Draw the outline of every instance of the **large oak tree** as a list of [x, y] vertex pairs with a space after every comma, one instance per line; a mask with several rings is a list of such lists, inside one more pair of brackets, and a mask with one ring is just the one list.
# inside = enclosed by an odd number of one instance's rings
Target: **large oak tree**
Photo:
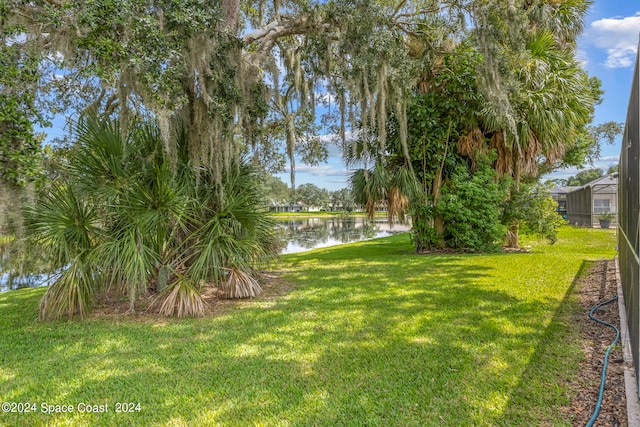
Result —
[[[584, 140], [584, 129], [597, 99], [597, 82], [588, 78], [575, 59], [575, 39], [581, 31], [589, 0], [515, 0], [497, 1], [475, 0], [226, 0], [219, 2], [196, 0], [102, 0], [86, 1], [56, 0], [8, 1], [2, 9], [2, 23], [17, 29], [12, 43], [41, 53], [41, 94], [56, 101], [56, 108], [96, 109], [107, 115], [118, 114], [124, 135], [131, 115], [152, 114], [159, 122], [168, 153], [175, 152], [171, 137], [183, 130], [188, 134], [188, 149], [192, 165], [211, 164], [219, 182], [229, 173], [236, 158], [248, 153], [264, 161], [275, 156], [281, 143], [291, 165], [293, 183], [296, 155], [312, 163], [327, 156], [320, 140], [314, 137], [317, 105], [325, 104], [324, 112], [346, 150], [357, 150], [356, 140], [370, 139], [381, 153], [385, 150], [389, 117], [395, 118], [399, 148], [406, 166], [412, 169], [407, 127], [407, 104], [413, 95], [433, 91], [434, 76], [443, 75], [442, 60], [464, 42], [481, 57], [473, 71], [478, 94], [484, 99], [484, 106], [455, 119], [466, 123], [449, 134], [449, 120], [434, 124], [440, 134], [452, 136], [466, 130], [466, 139], [460, 148], [470, 156], [480, 148], [498, 151], [497, 171], [514, 176], [516, 184], [523, 176], [535, 174], [538, 164], [559, 162], [563, 155]], [[436, 201], [442, 180], [440, 171], [431, 190]], [[514, 222], [512, 244], [517, 244], [517, 228]], [[453, 149], [448, 140], [439, 144]], [[357, 135], [350, 143], [346, 135]]]

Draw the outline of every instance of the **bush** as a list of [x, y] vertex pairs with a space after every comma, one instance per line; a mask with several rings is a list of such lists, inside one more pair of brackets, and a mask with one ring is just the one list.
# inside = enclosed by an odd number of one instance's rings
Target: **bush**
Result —
[[436, 246], [438, 237], [433, 225], [433, 206], [430, 204], [419, 204], [415, 203], [410, 207], [410, 212], [412, 223], [412, 242], [417, 252], [422, 252]]
[[547, 188], [539, 184], [532, 185], [523, 185], [517, 193], [513, 194], [505, 211], [504, 222], [507, 223], [514, 219], [518, 221], [520, 229], [523, 233], [537, 236], [545, 238], [552, 244], [556, 242], [559, 228], [567, 223], [557, 212], [557, 204], [551, 197]]
[[478, 170], [472, 174], [466, 166], [458, 166], [443, 189], [443, 194], [437, 209], [444, 215], [445, 225], [445, 242], [448, 247], [460, 250], [483, 251], [493, 251], [501, 247], [506, 233], [506, 227], [501, 223], [501, 219], [508, 188], [506, 180], [499, 181], [495, 172], [489, 165], [487, 161], [478, 165]]

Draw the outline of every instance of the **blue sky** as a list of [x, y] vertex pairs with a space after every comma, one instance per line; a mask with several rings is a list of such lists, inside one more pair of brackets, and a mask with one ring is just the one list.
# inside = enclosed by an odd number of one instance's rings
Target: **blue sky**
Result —
[[[625, 122], [640, 31], [640, 3], [636, 0], [596, 0], [590, 8], [584, 32], [578, 43], [579, 57], [588, 73], [599, 78], [605, 92], [603, 102], [596, 107], [594, 124], [610, 121]], [[311, 167], [298, 163], [296, 167], [296, 185], [312, 183], [330, 190], [336, 190], [347, 186], [347, 171], [341, 160], [340, 153], [337, 147], [329, 146], [330, 156], [327, 164]], [[593, 165], [604, 170], [618, 163], [621, 138], [620, 136], [613, 145], [603, 144], [601, 158]], [[574, 175], [578, 170], [574, 168], [555, 171], [542, 179], [565, 178]], [[289, 183], [288, 172], [278, 175], [283, 181]]]
[[[602, 103], [596, 107], [594, 124], [610, 121], [625, 122], [629, 100], [636, 55], [640, 33], [640, 3], [635, 0], [596, 0], [589, 12], [586, 28], [578, 44], [580, 59], [584, 62], [584, 67], [590, 75], [598, 77], [602, 82], [604, 93]], [[613, 145], [603, 144], [601, 159], [594, 165], [604, 170], [618, 163], [621, 145], [621, 136]], [[554, 172], [553, 177], [565, 178], [576, 173], [576, 168]]]

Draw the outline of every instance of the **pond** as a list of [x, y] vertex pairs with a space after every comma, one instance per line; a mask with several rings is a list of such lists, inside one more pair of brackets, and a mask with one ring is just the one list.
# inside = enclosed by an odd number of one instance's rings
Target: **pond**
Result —
[[44, 267], [43, 262], [38, 262], [38, 260], [27, 262], [20, 270], [17, 254], [13, 251], [10, 243], [0, 244], [0, 292], [23, 288], [45, 286], [49, 284], [53, 279], [52, 275], [35, 273], [33, 272], [44, 271]]
[[398, 224], [390, 226], [387, 219], [379, 218], [369, 220], [363, 217], [356, 217], [352, 216], [345, 218], [327, 218], [319, 217], [279, 219], [278, 226], [282, 231], [287, 244], [281, 252], [283, 254], [300, 252], [318, 248], [331, 246], [375, 238], [388, 236], [395, 233], [409, 231], [411, 226]]
[[[369, 220], [363, 217], [350, 216], [345, 218], [312, 217], [302, 218], [278, 218], [277, 227], [286, 243], [281, 252], [283, 254], [293, 253], [386, 236], [393, 234], [410, 230], [408, 225], [395, 224], [391, 227], [386, 219], [380, 218]], [[0, 244], [0, 292], [29, 287], [47, 286], [53, 279], [52, 275], [37, 273], [44, 270], [44, 266], [36, 260], [27, 263], [30, 267], [23, 267], [22, 271], [18, 270], [18, 261], [15, 252], [11, 250], [11, 243]]]

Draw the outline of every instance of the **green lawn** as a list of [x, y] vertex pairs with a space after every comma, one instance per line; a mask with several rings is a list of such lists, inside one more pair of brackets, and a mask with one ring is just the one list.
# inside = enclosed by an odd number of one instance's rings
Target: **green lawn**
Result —
[[[556, 246], [532, 241], [533, 253], [419, 256], [412, 254], [408, 234], [288, 256], [276, 267], [287, 272], [283, 279], [296, 288], [285, 296], [244, 303], [208, 319], [145, 321], [94, 319], [82, 322], [39, 323], [35, 318], [42, 289], [0, 293], [0, 395], [3, 401], [36, 403], [38, 414], [0, 413], [0, 425], [154, 425], [163, 426], [202, 425], [437, 426], [494, 426], [571, 425], [557, 409], [569, 401], [565, 383], [574, 373], [581, 356], [575, 329], [568, 327], [567, 316], [577, 309], [572, 294], [574, 280], [588, 260], [614, 256], [614, 231], [564, 228]], [[74, 405], [75, 413], [51, 415], [41, 414], [42, 404]], [[107, 414], [77, 413], [78, 404], [109, 405]], [[140, 403], [140, 412], [115, 413], [117, 402]]]

